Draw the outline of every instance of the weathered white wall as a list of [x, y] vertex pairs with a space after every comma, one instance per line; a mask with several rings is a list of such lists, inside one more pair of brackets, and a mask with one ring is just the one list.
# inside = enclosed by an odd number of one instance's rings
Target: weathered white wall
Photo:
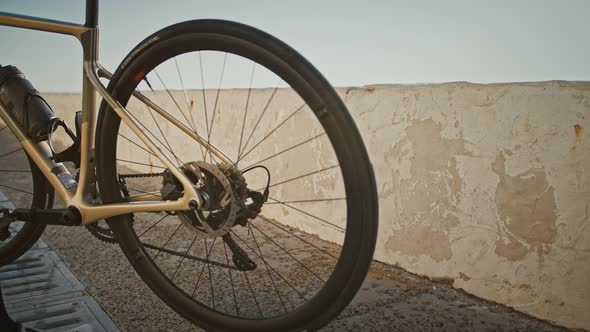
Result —
[[584, 129], [590, 127], [590, 84], [550, 82], [546, 83], [480, 85], [461, 83], [437, 85], [377, 87], [351, 90], [347, 94], [347, 104], [355, 115], [372, 156], [379, 184], [381, 215], [380, 236], [376, 258], [431, 277], [450, 278], [455, 286], [482, 297], [513, 306], [518, 310], [572, 327], [590, 328], [590, 207], [590, 141]]
[[[540, 83], [480, 85], [465, 83], [450, 83], [437, 85], [377, 86], [339, 90], [360, 128], [371, 156], [377, 179], [380, 201], [380, 232], [375, 258], [430, 277], [448, 279], [457, 287], [481, 297], [509, 305], [521, 311], [571, 327], [590, 329], [590, 172], [590, 142], [586, 128], [590, 128], [590, 83], [544, 82]], [[80, 96], [73, 94], [52, 94], [47, 98], [59, 113], [80, 109]], [[233, 90], [224, 95], [225, 109], [231, 109], [232, 101], [242, 103], [245, 91]], [[287, 91], [279, 99], [286, 110], [297, 104]], [[332, 176], [319, 179], [327, 186], [339, 186]], [[230, 124], [239, 120], [238, 114], [224, 113]], [[264, 148], [271, 152], [278, 150], [272, 146]]]

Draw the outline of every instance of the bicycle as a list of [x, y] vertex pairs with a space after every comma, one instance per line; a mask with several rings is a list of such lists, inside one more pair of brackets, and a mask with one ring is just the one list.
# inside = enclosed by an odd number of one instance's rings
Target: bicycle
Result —
[[[4, 142], [13, 136], [18, 142], [3, 145], [11, 150], [0, 152], [0, 176], [17, 184], [0, 184], [0, 188], [16, 206], [2, 209], [0, 224], [0, 265], [8, 264], [23, 254], [38, 240], [47, 225], [84, 226], [100, 240], [118, 244], [140, 277], [167, 305], [194, 324], [209, 330], [256, 331], [314, 330], [328, 323], [348, 305], [368, 273], [376, 241], [378, 209], [374, 174], [361, 137], [347, 109], [334, 88], [303, 56], [281, 41], [253, 27], [223, 20], [194, 20], [171, 25], [147, 37], [134, 48], [112, 74], [98, 63], [98, 0], [87, 0], [85, 25], [0, 12], [0, 25], [75, 36], [83, 48], [82, 110], [74, 116], [75, 133], [51, 108], [16, 66], [0, 67], [0, 116], [6, 126], [0, 129]], [[236, 89], [221, 88], [226, 68], [230, 64], [248, 64]], [[53, 135], [61, 127], [73, 141], [67, 149], [57, 152]], [[207, 89], [204, 69], [212, 68], [221, 65], [219, 84]], [[252, 83], [260, 77], [278, 80], [276, 87], [259, 89]], [[194, 74], [201, 89], [185, 89]], [[66, 207], [54, 208], [55, 192]], [[103, 98], [97, 116], [96, 91]], [[182, 77], [182, 68], [192, 67], [191, 75]], [[173, 76], [179, 79], [173, 86], [164, 82]], [[63, 163], [73, 163], [73, 174]], [[28, 163], [30, 171], [16, 166]], [[100, 79], [110, 80], [105, 88]]]

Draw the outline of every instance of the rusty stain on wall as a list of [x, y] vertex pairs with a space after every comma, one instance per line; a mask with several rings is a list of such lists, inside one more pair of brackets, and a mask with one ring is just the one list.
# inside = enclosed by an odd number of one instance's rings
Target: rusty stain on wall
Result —
[[543, 245], [553, 243], [557, 232], [556, 225], [556, 206], [554, 188], [548, 184], [544, 167], [532, 168], [514, 177], [506, 173], [506, 157], [504, 152], [500, 152], [492, 165], [492, 170], [499, 176], [500, 180], [496, 189], [495, 200], [500, 222], [498, 226], [501, 237], [496, 242], [495, 252], [499, 255], [513, 261], [521, 259], [532, 250], [540, 251], [547, 251], [551, 247]]
[[574, 125], [574, 130], [576, 139], [578, 140], [582, 138], [584, 132], [584, 128], [579, 124], [575, 124], [577, 125]]

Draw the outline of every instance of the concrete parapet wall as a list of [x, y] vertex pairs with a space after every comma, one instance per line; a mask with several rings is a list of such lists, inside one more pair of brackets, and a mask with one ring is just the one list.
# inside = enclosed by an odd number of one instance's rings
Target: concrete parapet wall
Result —
[[[472, 294], [511, 306], [520, 311], [570, 327], [590, 329], [590, 172], [590, 136], [590, 83], [542, 82], [482, 85], [465, 83], [451, 83], [436, 85], [400, 85], [339, 89], [362, 133], [375, 169], [380, 200], [380, 231], [375, 259], [400, 266], [409, 271], [434, 278], [443, 278]], [[80, 109], [80, 94], [50, 94], [46, 98], [60, 115]], [[231, 90], [224, 98], [225, 108], [244, 99], [245, 91]], [[292, 93], [286, 91], [278, 98], [288, 110], [297, 104]], [[334, 181], [327, 177], [321, 183], [334, 187]], [[238, 115], [225, 115], [236, 117], [227, 122], [239, 121]], [[312, 230], [323, 237], [321, 228]]]

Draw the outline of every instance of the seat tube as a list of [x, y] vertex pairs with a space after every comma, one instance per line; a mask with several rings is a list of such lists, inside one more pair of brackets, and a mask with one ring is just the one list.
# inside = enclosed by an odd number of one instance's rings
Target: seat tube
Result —
[[[88, 199], [95, 194], [94, 190], [95, 186], [95, 166], [94, 149], [97, 112], [96, 107], [96, 92], [88, 77], [88, 73], [84, 70], [85, 66], [83, 68], [82, 105], [83, 112], [82, 115], [81, 132], [80, 147], [80, 173], [78, 187], [73, 203], [79, 203]], [[95, 64], [98, 60], [98, 36], [99, 32], [97, 26], [83, 34], [81, 41], [83, 52], [83, 61]]]
[[99, 0], [86, 0], [86, 12], [85, 27], [90, 28], [96, 28], [98, 25], [98, 19], [99, 11], [98, 13], [99, 5], [98, 7]]

